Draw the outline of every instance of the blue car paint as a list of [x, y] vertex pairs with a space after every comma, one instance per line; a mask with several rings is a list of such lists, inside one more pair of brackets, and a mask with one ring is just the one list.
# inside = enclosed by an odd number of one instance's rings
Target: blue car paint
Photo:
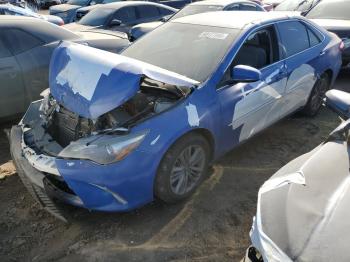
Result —
[[[229, 125], [235, 114], [237, 106], [250, 92], [254, 92], [256, 88], [263, 88], [267, 83], [258, 86], [253, 83], [241, 83], [231, 86], [225, 86], [217, 89], [220, 80], [247, 36], [256, 29], [260, 28], [263, 24], [249, 26], [242, 34], [240, 38], [236, 41], [215, 72], [203, 83], [197, 87], [190, 96], [180, 102], [174, 107], [152, 118], [148, 119], [132, 128], [131, 132], [146, 130], [150, 131], [138, 148], [127, 156], [124, 160], [108, 165], [100, 165], [87, 160], [73, 160], [57, 159], [56, 163], [60, 174], [71, 188], [82, 200], [85, 208], [107, 211], [126, 211], [141, 206], [153, 200], [153, 185], [158, 166], [163, 156], [175, 141], [188, 132], [199, 130], [206, 130], [213, 138], [214, 146], [213, 159], [216, 159], [245, 140], [240, 137], [244, 128], [244, 124], [234, 127]], [[315, 59], [305, 64], [306, 68], [313, 67], [316, 71], [318, 76], [328, 68], [331, 59], [337, 63], [330, 65], [333, 72], [332, 82], [338, 73], [340, 66], [340, 52], [331, 51], [323, 57]], [[275, 71], [286, 64], [293, 68], [306, 62], [305, 57], [296, 59], [292, 57], [286, 59], [282, 57], [281, 61], [262, 70], [262, 78], [268, 78]], [[326, 40], [314, 50], [307, 50], [306, 57], [311, 56], [315, 52], [322, 52], [331, 39], [325, 32]], [[287, 71], [278, 78], [274, 77], [273, 81], [287, 81], [291, 73]], [[277, 122], [281, 118], [277, 116], [272, 122]]]

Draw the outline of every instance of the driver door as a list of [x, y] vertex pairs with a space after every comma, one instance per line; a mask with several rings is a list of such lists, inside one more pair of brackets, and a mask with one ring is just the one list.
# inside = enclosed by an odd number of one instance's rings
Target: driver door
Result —
[[[249, 36], [237, 53], [228, 71], [225, 75], [223, 83], [217, 90], [222, 112], [222, 128], [222, 144], [227, 147], [226, 150], [229, 150], [241, 142], [251, 137], [263, 129], [280, 119], [281, 98], [284, 94], [287, 80], [284, 61], [280, 59], [281, 55], [279, 49], [276, 31], [274, 26], [269, 26], [253, 33]], [[262, 75], [261, 80], [253, 83], [235, 83], [227, 85], [224, 82], [230, 82], [230, 71], [237, 65], [247, 65], [259, 69]]]

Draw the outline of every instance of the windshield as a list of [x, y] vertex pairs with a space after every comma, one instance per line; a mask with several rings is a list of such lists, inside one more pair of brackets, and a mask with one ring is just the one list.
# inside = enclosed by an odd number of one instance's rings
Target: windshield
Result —
[[75, 5], [84, 6], [88, 5], [89, 0], [68, 0], [67, 3], [68, 4]]
[[235, 29], [225, 28], [190, 24], [174, 23], [169, 22], [159, 27], [155, 30], [147, 34], [139, 40], [134, 43], [123, 52], [122, 55], [142, 61], [182, 75], [203, 83], [216, 68], [238, 35], [241, 30]]
[[190, 5], [186, 6], [179, 11], [173, 16], [171, 17], [170, 21], [178, 18], [190, 15], [213, 11], [219, 11], [223, 9], [223, 7], [222, 6], [210, 5]]
[[115, 11], [115, 9], [99, 8], [95, 8], [97, 9], [94, 9], [87, 14], [80, 20], [76, 23], [83, 25], [92, 26], [100, 26], [105, 24], [110, 15], [112, 15]]
[[320, 1], [318, 0], [297, 0], [299, 1], [291, 0], [288, 0], [284, 1], [275, 8], [276, 11], [297, 11], [304, 12], [309, 10], [312, 6], [318, 2]]
[[315, 7], [308, 13], [306, 17], [310, 19], [333, 19], [346, 20], [350, 20], [350, 1], [324, 1], [326, 2], [322, 2]]

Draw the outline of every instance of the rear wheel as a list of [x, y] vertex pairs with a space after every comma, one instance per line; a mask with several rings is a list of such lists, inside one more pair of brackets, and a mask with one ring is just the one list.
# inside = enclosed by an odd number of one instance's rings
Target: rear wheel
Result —
[[172, 146], [165, 155], [159, 167], [155, 183], [155, 195], [160, 199], [168, 203], [174, 203], [183, 200], [192, 194], [200, 184], [208, 170], [208, 166], [210, 153], [210, 148], [209, 144], [205, 138], [199, 135], [194, 134], [190, 134], [183, 137]]
[[324, 73], [316, 82], [312, 90], [308, 101], [306, 105], [301, 112], [305, 115], [310, 116], [315, 116], [321, 108], [325, 94], [329, 88], [330, 84], [330, 78], [328, 74]]

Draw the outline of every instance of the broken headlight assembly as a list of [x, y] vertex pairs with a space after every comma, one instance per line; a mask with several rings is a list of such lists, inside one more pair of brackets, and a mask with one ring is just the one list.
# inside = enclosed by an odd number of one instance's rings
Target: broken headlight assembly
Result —
[[59, 157], [71, 159], [83, 159], [90, 160], [99, 164], [110, 164], [119, 161], [123, 159], [137, 148], [141, 143], [149, 131], [144, 131], [142, 132], [138, 132], [133, 134], [129, 134], [121, 136], [109, 135], [97, 135], [94, 137], [84, 138], [77, 141], [71, 143], [59, 153]]

